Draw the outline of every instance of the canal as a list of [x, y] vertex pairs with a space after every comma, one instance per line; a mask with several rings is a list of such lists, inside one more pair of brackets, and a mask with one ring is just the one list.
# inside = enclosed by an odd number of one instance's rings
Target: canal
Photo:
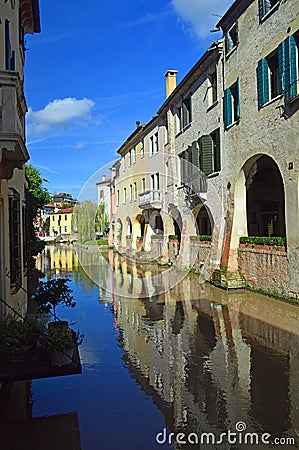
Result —
[[[200, 285], [197, 274], [170, 273], [151, 265], [142, 266], [111, 253], [101, 254], [80, 249], [76, 254], [70, 246], [49, 246], [36, 262], [47, 278], [68, 277], [77, 305], [69, 312], [66, 307], [59, 310], [60, 319], [71, 319], [85, 336], [80, 352], [82, 364], [82, 374], [14, 383], [10, 398], [2, 406], [0, 431], [6, 426], [5, 450], [37, 450], [58, 449], [69, 450], [146, 450], [162, 448], [244, 449], [257, 448], [298, 448], [299, 424], [299, 396], [298, 392], [299, 366], [299, 307], [255, 293], [242, 291], [225, 292], [208, 284]], [[7, 430], [11, 430], [11, 442], [7, 437]]]

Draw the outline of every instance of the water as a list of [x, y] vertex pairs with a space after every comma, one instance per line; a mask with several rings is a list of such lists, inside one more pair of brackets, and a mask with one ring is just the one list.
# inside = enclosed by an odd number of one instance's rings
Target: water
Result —
[[[73, 320], [86, 337], [80, 349], [83, 374], [14, 383], [1, 398], [0, 438], [5, 450], [81, 449], [86, 450], [142, 450], [162, 448], [244, 449], [251, 448], [298, 448], [299, 422], [299, 401], [298, 388], [299, 366], [299, 308], [262, 295], [246, 292], [227, 292], [208, 285], [199, 284], [197, 275], [189, 274], [174, 288], [165, 292], [157, 284], [149, 287], [152, 272], [159, 275], [158, 268], [147, 266], [142, 268], [107, 254], [105, 259], [116, 262], [116, 271], [111, 277], [105, 264], [99, 263], [93, 254], [81, 251], [80, 258], [89, 272], [100, 281], [101, 288], [92, 282], [80, 267], [70, 247], [49, 247], [47, 253], [38, 262], [49, 276], [68, 276], [78, 305], [73, 310], [59, 309], [59, 317]], [[150, 292], [150, 297], [132, 298], [132, 286], [142, 281], [142, 291]], [[280, 438], [278, 445], [266, 444], [261, 441], [264, 432], [265, 442]], [[170, 284], [164, 272], [158, 282]], [[285, 445], [287, 437], [296, 440], [292, 445]], [[245, 443], [245, 432], [257, 434], [248, 436]], [[204, 442], [195, 446], [196, 439]], [[131, 293], [131, 297], [125, 297], [126, 292]]]

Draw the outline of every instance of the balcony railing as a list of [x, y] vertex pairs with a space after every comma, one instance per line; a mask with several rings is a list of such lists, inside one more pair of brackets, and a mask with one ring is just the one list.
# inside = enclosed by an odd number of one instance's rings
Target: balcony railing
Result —
[[156, 190], [152, 189], [153, 190], [148, 190], [140, 194], [139, 195], [139, 207], [143, 209], [153, 208], [156, 209], [161, 209], [162, 207], [162, 200], [161, 191]]

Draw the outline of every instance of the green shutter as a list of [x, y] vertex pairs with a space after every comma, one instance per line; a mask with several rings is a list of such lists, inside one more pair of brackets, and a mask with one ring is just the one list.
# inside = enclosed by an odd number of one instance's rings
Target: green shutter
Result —
[[185, 155], [186, 173], [186, 179], [187, 181], [192, 174], [191, 155], [191, 148], [189, 148], [185, 151]]
[[257, 78], [258, 98], [258, 106], [259, 108], [269, 101], [269, 69], [267, 60], [264, 58], [260, 60], [259, 60], [258, 64], [257, 73]]
[[284, 42], [282, 42], [278, 47], [278, 65], [279, 85], [279, 93], [281, 93], [284, 91], [285, 87], [284, 60]]
[[224, 91], [223, 116], [224, 116], [224, 127], [227, 128], [232, 122], [232, 96], [231, 91], [229, 88]]
[[201, 170], [207, 175], [208, 175], [213, 172], [213, 141], [210, 135], [205, 135], [200, 138], [201, 156]]
[[289, 36], [284, 42], [284, 75], [285, 93], [285, 97], [287, 101], [289, 100], [297, 94], [297, 75], [296, 52], [296, 42], [294, 36]]
[[237, 118], [235, 119], [240, 119], [240, 79], [238, 76], [237, 83]]
[[217, 172], [221, 170], [221, 162], [220, 143], [220, 130], [219, 128], [215, 131], [214, 136], [214, 172]]

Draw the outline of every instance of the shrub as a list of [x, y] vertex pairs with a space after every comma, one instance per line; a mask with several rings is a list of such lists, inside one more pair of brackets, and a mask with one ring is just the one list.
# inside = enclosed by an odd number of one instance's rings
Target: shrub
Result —
[[178, 240], [178, 235], [169, 235], [169, 240]]
[[277, 246], [285, 246], [287, 240], [283, 237], [271, 237], [251, 236], [241, 236], [239, 242], [242, 244], [262, 245]]
[[193, 241], [208, 241], [208, 242], [212, 241], [212, 236], [210, 235], [197, 235], [195, 236], [190, 236], [190, 240]]

